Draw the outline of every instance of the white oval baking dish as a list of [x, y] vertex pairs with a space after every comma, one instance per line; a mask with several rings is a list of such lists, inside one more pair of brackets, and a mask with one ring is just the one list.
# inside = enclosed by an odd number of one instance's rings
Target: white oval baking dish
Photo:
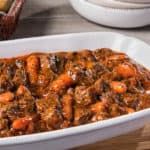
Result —
[[[103, 121], [101, 121], [85, 125], [54, 131], [42, 133], [14, 137], [2, 138], [0, 140], [0, 150], [51, 150], [62, 150], [74, 147], [99, 141], [106, 139], [126, 133], [140, 128], [144, 126], [145, 124], [150, 122], [150, 109], [146, 109], [129, 115], [126, 115]], [[137, 61], [141, 63], [150, 68], [150, 58], [149, 60], [150, 52], [150, 46], [147, 44], [137, 39], [125, 36], [117, 33], [105, 32], [93, 32], [89, 33], [80, 33], [74, 34], [60, 35], [41, 37], [25, 39], [17, 40], [10, 41], [0, 42], [0, 58], [11, 57], [19, 55], [27, 54], [33, 52], [53, 52], [65, 50], [66, 51], [70, 51], [84, 49], [93, 49], [105, 47], [111, 48], [115, 50], [120, 50], [126, 53]]]
[[150, 23], [150, 18], [149, 16], [150, 12], [150, 8], [132, 9], [122, 9], [105, 7], [89, 2], [86, 0], [70, 0], [70, 2], [74, 9], [82, 16], [86, 18], [91, 21], [96, 22], [96, 23], [108, 26], [122, 28], [134, 28], [149, 25]]

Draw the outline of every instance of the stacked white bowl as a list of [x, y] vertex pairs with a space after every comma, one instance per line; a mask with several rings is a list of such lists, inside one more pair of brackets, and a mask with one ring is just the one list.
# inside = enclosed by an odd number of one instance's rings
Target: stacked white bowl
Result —
[[92, 21], [103, 25], [115, 27], [124, 28], [133, 28], [138, 27], [145, 26], [150, 24], [150, 0], [70, 0], [71, 3], [75, 10], [84, 17]]
[[134, 8], [132, 9], [139, 8], [146, 8], [150, 7], [150, 0], [86, 0], [92, 3], [98, 4], [98, 5], [106, 7], [115, 8], [121, 8], [125, 9]]

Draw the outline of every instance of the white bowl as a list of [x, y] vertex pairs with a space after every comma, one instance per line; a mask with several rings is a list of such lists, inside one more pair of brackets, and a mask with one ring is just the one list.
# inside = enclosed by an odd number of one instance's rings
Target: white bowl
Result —
[[113, 27], [126, 28], [134, 28], [149, 25], [150, 23], [150, 18], [149, 16], [150, 12], [150, 8], [132, 9], [123, 9], [111, 8], [105, 7], [91, 3], [86, 0], [70, 0], [70, 2], [73, 8], [82, 16], [88, 19], [99, 24], [100, 24]]
[[[106, 139], [126, 133], [140, 128], [144, 126], [145, 124], [150, 122], [150, 109], [146, 109], [141, 111], [107, 120], [70, 128], [54, 131], [42, 133], [20, 136], [15, 137], [1, 138], [0, 141], [0, 150], [51, 150], [61, 150], [71, 148], [82, 145], [87, 144]], [[143, 42], [137, 39], [125, 36], [117, 33], [105, 32], [95, 32], [91, 33], [83, 33], [75, 34], [59, 35], [42, 37], [25, 39], [10, 41], [0, 42], [0, 58], [11, 57], [19, 55], [26, 54], [33, 52], [54, 52], [62, 50], [70, 51], [82, 49], [93, 49], [105, 47], [111, 48], [116, 50], [120, 50], [128, 54], [128, 55], [149, 68], [150, 68], [150, 62], [149, 58], [150, 54], [150, 46]]]
[[86, 0], [87, 2], [96, 4], [97, 5], [98, 5], [110, 8], [127, 9], [135, 9], [140, 8], [138, 9], [145, 8], [150, 8], [150, 3], [144, 3], [134, 2], [130, 2], [133, 0], [128, 1], [124, 0], [126, 1], [122, 0]]
[[150, 0], [117, 0], [120, 1], [126, 2], [130, 2], [133, 3], [131, 2], [136, 3], [150, 3]]

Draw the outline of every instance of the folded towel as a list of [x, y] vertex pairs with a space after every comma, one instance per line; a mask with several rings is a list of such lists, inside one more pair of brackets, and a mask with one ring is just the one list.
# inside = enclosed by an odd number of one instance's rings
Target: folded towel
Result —
[[[143, 1], [143, 4], [142, 2], [141, 4], [142, 0], [130, 0], [132, 1], [128, 0], [85, 0], [87, 1], [101, 6], [113, 8], [127, 9], [131, 8], [135, 9], [140, 8], [138, 9], [143, 8], [150, 8], [150, 0], [144, 0]], [[147, 2], [149, 1], [149, 3]], [[144, 2], [145, 1], [145, 4]]]

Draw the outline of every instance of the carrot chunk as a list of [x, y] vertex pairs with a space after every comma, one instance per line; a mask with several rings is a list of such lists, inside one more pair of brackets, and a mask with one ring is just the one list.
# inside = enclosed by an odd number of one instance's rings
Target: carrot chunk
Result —
[[31, 120], [32, 122], [32, 118], [27, 116], [28, 117], [20, 118], [19, 118], [15, 120], [14, 121], [12, 125], [12, 128], [16, 130], [24, 130], [29, 124]]
[[62, 90], [66, 88], [75, 83], [75, 79], [74, 81], [72, 77], [71, 77], [66, 73], [61, 75], [54, 81], [53, 81], [51, 85], [50, 86], [50, 90], [54, 91], [54, 92], [58, 93]]
[[110, 86], [114, 92], [121, 94], [126, 93], [127, 89], [127, 88], [126, 84], [123, 83], [119, 81], [112, 81], [110, 84]]
[[12, 101], [14, 98], [14, 94], [11, 92], [5, 92], [7, 93], [0, 94], [0, 102], [4, 103]]
[[122, 64], [120, 64], [117, 68], [118, 75], [124, 78], [132, 77], [136, 75], [136, 71], [135, 68], [134, 68], [130, 65], [126, 63]]
[[29, 79], [31, 83], [32, 84], [36, 84], [38, 76], [39, 63], [39, 59], [34, 55], [32, 55], [28, 57], [27, 60], [27, 71], [29, 75]]
[[72, 119], [73, 115], [72, 112], [73, 114], [72, 110], [73, 112], [72, 106], [73, 100], [72, 96], [68, 95], [64, 95], [63, 98], [62, 102], [63, 106], [63, 114], [64, 118], [70, 121]]

